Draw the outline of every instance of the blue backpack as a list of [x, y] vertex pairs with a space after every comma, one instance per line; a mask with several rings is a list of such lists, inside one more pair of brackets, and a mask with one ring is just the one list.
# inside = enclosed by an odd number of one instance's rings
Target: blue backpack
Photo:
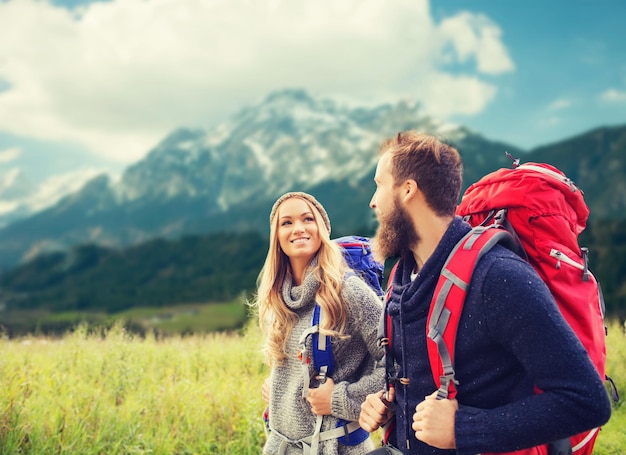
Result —
[[382, 298], [384, 293], [382, 289], [384, 265], [373, 258], [370, 242], [370, 238], [352, 235], [338, 238], [334, 240], [343, 250], [344, 256], [350, 268], [359, 276]]
[[[351, 270], [368, 284], [382, 300], [383, 294], [382, 288], [384, 266], [373, 258], [369, 238], [352, 235], [338, 238], [334, 240], [342, 249], [346, 261]], [[321, 336], [317, 330], [312, 333], [312, 358], [314, 367], [321, 383], [325, 382], [327, 377], [334, 373], [334, 361], [330, 336]], [[339, 420], [337, 426], [345, 428], [345, 434], [337, 439], [340, 443], [351, 446], [357, 445], [366, 440], [369, 436], [368, 432], [350, 422]], [[312, 327], [319, 328], [321, 308], [316, 303], [312, 320]], [[357, 427], [353, 431], [348, 425]]]
[[[384, 266], [373, 258], [370, 242], [369, 238], [352, 235], [338, 238], [334, 240], [342, 249], [346, 261], [353, 272], [364, 280], [376, 293], [382, 299], [383, 294], [382, 287]], [[312, 333], [312, 351], [313, 363], [321, 382], [325, 382], [327, 376], [333, 375], [334, 370], [334, 360], [331, 348], [330, 337], [320, 337], [318, 332]], [[312, 320], [312, 327], [317, 327], [320, 322], [320, 307], [316, 304]]]

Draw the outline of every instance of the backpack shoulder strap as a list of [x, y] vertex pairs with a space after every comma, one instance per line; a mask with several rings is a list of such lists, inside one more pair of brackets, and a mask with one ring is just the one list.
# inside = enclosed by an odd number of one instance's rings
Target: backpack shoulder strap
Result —
[[[322, 311], [320, 306], [316, 302], [313, 313], [311, 326], [300, 335], [298, 357], [301, 363], [304, 383], [302, 394], [302, 399], [307, 397], [310, 383], [309, 366], [312, 361], [319, 378], [320, 383], [324, 383], [328, 377], [334, 372], [334, 360], [332, 352], [332, 345], [330, 337], [326, 335], [320, 335], [320, 321], [322, 317]], [[307, 356], [307, 339], [311, 336], [311, 347], [312, 359]]]
[[[311, 335], [312, 342], [311, 347], [313, 366], [318, 375], [320, 383], [325, 383], [326, 379], [334, 373], [335, 364], [332, 349], [331, 336], [320, 334], [321, 321], [323, 317], [323, 312], [319, 304], [316, 301], [313, 313], [311, 327], [302, 334], [300, 341], [301, 350], [299, 355], [304, 355], [306, 348], [306, 339]], [[354, 270], [350, 269], [346, 273], [344, 280], [350, 276], [358, 276]]]
[[325, 382], [327, 377], [334, 373], [334, 359], [332, 351], [332, 345], [330, 337], [319, 333], [319, 328], [322, 315], [321, 307], [316, 303], [314, 310], [312, 321], [312, 327], [317, 327], [317, 329], [312, 335], [312, 354], [314, 367], [317, 372], [321, 383]]
[[[394, 361], [392, 346], [392, 320], [388, 313], [387, 309], [388, 303], [392, 293], [393, 281], [399, 262], [398, 260], [393, 266], [388, 277], [387, 283], [387, 287], [384, 298], [383, 303], [384, 304], [379, 323], [378, 332], [378, 342], [379, 346], [383, 347], [385, 354], [384, 358], [385, 366], [385, 392], [389, 392], [391, 388], [395, 387], [395, 382], [397, 379], [394, 366]], [[383, 426], [383, 435], [382, 440], [385, 445], [389, 444], [390, 439], [395, 431], [396, 423], [395, 415], [389, 422]]]
[[[321, 321], [323, 317], [323, 312], [319, 304], [316, 301], [313, 313], [311, 326], [302, 336], [301, 343], [304, 349], [303, 340], [306, 344], [306, 338], [310, 333], [312, 340], [312, 359], [315, 370], [318, 374], [320, 383], [325, 383], [326, 379], [334, 373], [335, 364], [332, 349], [331, 337], [327, 335], [321, 335], [320, 332]], [[346, 278], [353, 276], [359, 276], [352, 268], [346, 272], [344, 279], [344, 283]]]
[[383, 303], [383, 310], [379, 321], [378, 332], [378, 342], [379, 346], [383, 347], [385, 352], [385, 367], [386, 371], [385, 378], [385, 390], [387, 391], [394, 386], [395, 377], [394, 368], [394, 361], [392, 347], [392, 320], [388, 313], [388, 304], [391, 294], [393, 285], [393, 281], [399, 262], [396, 262], [392, 268], [388, 277], [386, 290]]
[[458, 242], [448, 257], [443, 267], [432, 298], [427, 323], [427, 345], [432, 374], [438, 389], [437, 399], [453, 399], [456, 395], [456, 386], [458, 382], [455, 377], [454, 362], [454, 351], [457, 331], [460, 317], [474, 268], [481, 257], [495, 245], [501, 242], [510, 243], [512, 238], [506, 230], [497, 228], [493, 226], [479, 226], [474, 228]]

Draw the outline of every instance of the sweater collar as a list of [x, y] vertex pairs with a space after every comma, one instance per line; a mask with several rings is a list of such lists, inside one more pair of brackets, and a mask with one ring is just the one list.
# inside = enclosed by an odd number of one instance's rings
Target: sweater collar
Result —
[[294, 311], [306, 308], [313, 305], [316, 293], [319, 288], [320, 284], [313, 271], [318, 261], [314, 260], [309, 266], [306, 271], [303, 281], [301, 285], [295, 285], [291, 274], [287, 274], [283, 283], [282, 290], [282, 296], [285, 303], [288, 308]]
[[457, 215], [451, 223], [431, 256], [418, 271], [418, 275], [412, 282], [410, 276], [415, 266], [413, 255], [408, 255], [399, 261], [398, 267], [393, 279], [392, 298], [389, 304], [389, 310], [390, 316], [399, 313], [401, 303], [404, 311], [411, 312], [420, 308], [428, 311], [430, 300], [441, 271], [449, 253], [463, 236], [470, 230], [470, 226]]

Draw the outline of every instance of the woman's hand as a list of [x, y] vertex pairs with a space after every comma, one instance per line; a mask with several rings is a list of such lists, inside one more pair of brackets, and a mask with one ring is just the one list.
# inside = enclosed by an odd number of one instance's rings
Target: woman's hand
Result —
[[313, 414], [318, 415], [330, 415], [332, 411], [331, 397], [334, 387], [334, 382], [331, 378], [327, 378], [325, 382], [321, 384], [318, 388], [310, 388], [308, 393], [307, 400], [311, 406]]
[[269, 404], [270, 398], [270, 377], [266, 378], [261, 388], [262, 397], [265, 402]]

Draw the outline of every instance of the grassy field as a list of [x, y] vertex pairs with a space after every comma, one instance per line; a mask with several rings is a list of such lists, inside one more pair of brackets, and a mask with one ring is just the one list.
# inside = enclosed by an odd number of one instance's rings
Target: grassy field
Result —
[[[259, 352], [260, 338], [258, 331], [253, 325], [243, 331], [226, 334], [138, 338], [117, 325], [105, 332], [93, 333], [81, 329], [57, 339], [30, 337], [0, 340], [0, 454], [83, 454], [260, 454], [264, 436], [260, 415], [264, 406], [260, 393], [260, 385], [268, 373]], [[626, 405], [615, 405], [613, 416], [598, 437], [595, 454], [603, 455], [626, 453]], [[622, 328], [616, 323], [610, 325], [608, 341], [609, 374], [613, 376], [622, 392], [626, 394], [626, 340]]]
[[247, 307], [242, 304], [243, 299], [239, 298], [230, 302], [224, 303], [212, 303], [182, 304], [163, 307], [139, 307], [116, 313], [109, 314], [104, 312], [84, 311], [53, 312], [40, 310], [21, 310], [13, 311], [5, 310], [1, 312], [0, 328], [12, 335], [33, 334], [51, 335], [55, 336], [68, 332], [71, 328], [84, 323], [94, 326], [110, 326], [117, 321], [124, 321], [127, 327], [132, 327], [133, 331], [138, 333], [153, 332], [166, 335], [170, 334], [207, 333], [236, 329], [245, 322], [247, 315]]

